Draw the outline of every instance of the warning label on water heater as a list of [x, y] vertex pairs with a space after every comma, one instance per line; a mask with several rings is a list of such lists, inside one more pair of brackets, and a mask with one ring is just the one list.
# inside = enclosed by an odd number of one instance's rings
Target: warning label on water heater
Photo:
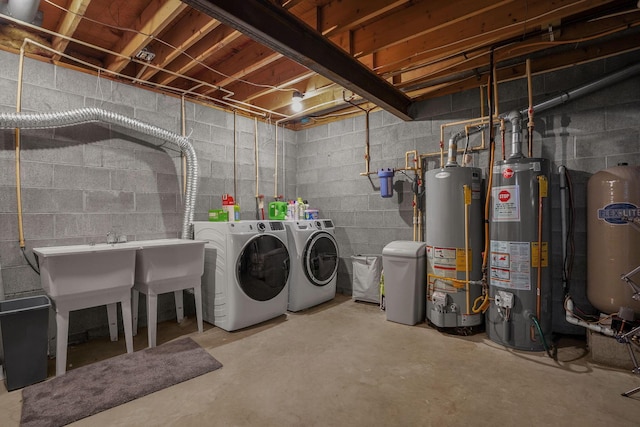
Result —
[[442, 277], [448, 277], [455, 278], [456, 276], [457, 255], [456, 248], [432, 246], [434, 247], [428, 247], [428, 257], [431, 263], [435, 275]]
[[491, 256], [490, 273], [491, 285], [503, 288], [522, 290], [531, 290], [530, 272], [531, 266], [531, 257], [530, 244], [526, 242], [491, 241], [490, 256]]
[[515, 221], [520, 222], [519, 186], [515, 185], [511, 185], [509, 186], [498, 186], [492, 188], [492, 198], [493, 212], [492, 220], [498, 222]]

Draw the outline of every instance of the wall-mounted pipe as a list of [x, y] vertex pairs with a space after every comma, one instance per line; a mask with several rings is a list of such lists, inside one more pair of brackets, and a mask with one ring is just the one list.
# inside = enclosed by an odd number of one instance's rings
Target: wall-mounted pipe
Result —
[[195, 150], [187, 138], [150, 124], [112, 112], [96, 108], [82, 108], [60, 112], [34, 113], [0, 113], [0, 129], [37, 129], [56, 128], [92, 122], [102, 122], [138, 132], [147, 135], [175, 144], [185, 155], [187, 163], [187, 189], [183, 214], [182, 239], [191, 239], [191, 225], [193, 219], [198, 180], [198, 168]]
[[275, 129], [275, 140], [274, 153], [275, 151], [274, 160], [274, 194], [273, 196], [275, 201], [279, 200], [278, 189], [278, 127], [276, 124]]
[[[589, 83], [569, 91], [564, 92], [560, 95], [540, 103], [534, 106], [533, 110], [538, 113], [554, 107], [568, 102], [573, 99], [589, 94], [608, 86], [622, 81], [640, 72], [640, 63], [637, 63]], [[527, 112], [525, 109], [520, 112], [523, 114]]]
[[561, 220], [562, 260], [563, 266], [562, 273], [563, 291], [566, 293], [568, 289], [567, 267], [566, 263], [567, 257], [567, 244], [568, 238], [567, 221], [566, 198], [567, 187], [566, 168], [563, 164], [558, 167], [560, 187]]
[[531, 63], [530, 59], [526, 59], [526, 75], [527, 79], [528, 99], [528, 157], [533, 157], [533, 140], [534, 120], [533, 97], [533, 92], [531, 70]]
[[234, 126], [233, 133], [234, 134], [233, 141], [233, 193], [234, 199], [237, 203], [238, 198], [237, 197], [237, 113], [234, 108], [233, 113], [234, 120], [233, 121]]
[[[640, 73], [640, 63], [638, 63], [603, 77], [595, 81], [566, 92], [542, 102], [532, 107], [534, 112], [538, 113], [570, 101], [579, 97], [584, 96], [608, 86], [622, 81], [639, 73]], [[469, 129], [469, 135], [484, 131], [489, 126], [488, 123], [483, 123]], [[442, 146], [441, 151], [431, 153], [421, 154], [420, 157], [425, 158], [439, 155], [443, 158]], [[460, 122], [454, 122], [441, 125], [441, 140], [442, 142], [443, 127], [462, 123]], [[498, 116], [491, 116], [492, 119], [506, 119], [509, 113]], [[519, 111], [520, 115], [528, 114], [529, 108], [526, 108]], [[470, 119], [462, 122], [484, 120], [484, 117], [477, 119]], [[493, 104], [493, 99], [489, 97], [489, 102]], [[479, 148], [473, 147], [472, 151], [476, 151]]]

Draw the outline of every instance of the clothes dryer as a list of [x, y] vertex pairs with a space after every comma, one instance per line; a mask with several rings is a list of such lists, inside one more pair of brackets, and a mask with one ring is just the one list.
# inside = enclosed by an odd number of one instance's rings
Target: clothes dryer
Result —
[[290, 260], [287, 245], [287, 232], [282, 221], [240, 221], [238, 222], [194, 222], [194, 238], [208, 242], [205, 246], [205, 263], [202, 283], [203, 319], [208, 322], [228, 331], [232, 331], [260, 323], [286, 313], [288, 300], [288, 285]]
[[333, 222], [328, 219], [284, 221], [288, 232], [288, 240], [291, 257], [291, 276], [289, 286], [288, 310], [293, 312], [302, 310], [335, 298], [336, 289], [338, 262], [338, 245], [334, 236], [335, 230]]

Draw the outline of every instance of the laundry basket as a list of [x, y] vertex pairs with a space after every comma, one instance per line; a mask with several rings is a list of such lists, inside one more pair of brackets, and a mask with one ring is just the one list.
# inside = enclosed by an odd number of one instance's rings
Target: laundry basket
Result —
[[352, 299], [358, 301], [363, 301], [376, 303], [380, 303], [380, 280], [382, 268], [382, 256], [369, 254], [367, 255], [352, 255], [353, 266]]

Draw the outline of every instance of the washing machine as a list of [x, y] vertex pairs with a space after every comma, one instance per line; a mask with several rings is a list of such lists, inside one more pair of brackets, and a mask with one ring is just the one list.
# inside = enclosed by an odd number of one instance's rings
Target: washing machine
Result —
[[328, 219], [309, 220], [285, 221], [285, 226], [288, 233], [288, 241], [291, 257], [291, 277], [289, 283], [289, 289], [288, 310], [293, 312], [302, 310], [335, 298], [336, 289], [338, 262], [338, 246], [334, 236], [335, 230], [333, 222]]
[[205, 263], [202, 281], [203, 320], [227, 331], [232, 331], [260, 323], [286, 313], [288, 301], [288, 281], [290, 273], [290, 257], [287, 245], [287, 232], [282, 221], [239, 221], [237, 222], [194, 222], [194, 239], [208, 241], [205, 245]]

